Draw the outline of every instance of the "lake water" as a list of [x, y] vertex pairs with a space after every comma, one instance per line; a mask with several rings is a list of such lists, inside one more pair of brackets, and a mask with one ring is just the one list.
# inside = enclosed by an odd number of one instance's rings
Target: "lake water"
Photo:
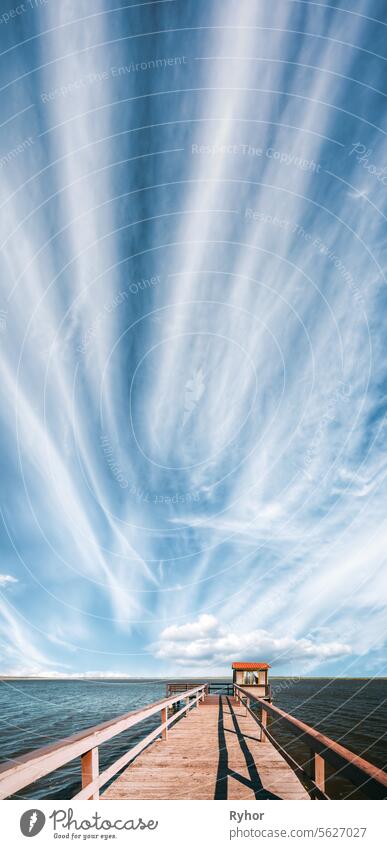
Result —
[[[0, 680], [0, 759], [3, 763], [41, 746], [47, 745], [76, 732], [165, 697], [165, 681], [114, 681], [90, 680], [84, 681]], [[358, 679], [272, 679], [273, 701], [277, 706], [299, 718], [385, 770], [387, 764], [386, 711], [387, 679], [362, 680]], [[80, 787], [80, 758], [13, 797], [21, 799], [33, 798], [70, 799]], [[159, 724], [160, 713], [135, 728], [100, 747], [100, 768], [105, 768]], [[300, 763], [304, 763], [309, 755], [276, 722], [270, 726], [276, 737]], [[327, 793], [334, 798], [348, 797], [354, 788], [328, 770]]]

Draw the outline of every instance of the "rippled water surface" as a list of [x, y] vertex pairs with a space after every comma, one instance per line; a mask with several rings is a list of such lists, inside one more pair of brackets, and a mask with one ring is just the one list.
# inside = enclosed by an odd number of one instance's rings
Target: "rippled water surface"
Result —
[[[387, 769], [387, 741], [386, 732], [387, 708], [387, 679], [304, 679], [300, 680], [283, 678], [272, 680], [273, 702], [287, 712], [297, 717], [347, 748], [383, 769]], [[328, 765], [327, 770], [327, 793], [333, 798], [360, 797], [359, 793]], [[301, 764], [310, 756], [277, 722], [272, 722], [271, 727], [275, 736]]]
[[[163, 698], [165, 694], [165, 681], [72, 681], [14, 680], [0, 682], [0, 757], [2, 762], [10, 761], [31, 750], [54, 742], [71, 734]], [[352, 679], [299, 679], [272, 679], [274, 703], [380, 767], [387, 768], [386, 712], [387, 679], [368, 680]], [[78, 759], [19, 794], [17, 798], [71, 798], [80, 787], [80, 763]], [[156, 715], [134, 729], [117, 737], [100, 749], [100, 764], [102, 769], [115, 760], [160, 722], [160, 714]], [[271, 721], [271, 730], [301, 764], [309, 754], [276, 722]], [[328, 769], [328, 792], [335, 797], [349, 796], [354, 789]]]

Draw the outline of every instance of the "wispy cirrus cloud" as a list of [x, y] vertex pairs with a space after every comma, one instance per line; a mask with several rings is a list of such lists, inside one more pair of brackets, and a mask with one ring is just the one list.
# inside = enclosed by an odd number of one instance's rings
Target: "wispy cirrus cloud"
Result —
[[[237, 22], [234, 2], [180, 2], [111, 10], [100, 0], [90, 13], [87, 2], [45, 5], [36, 17], [23, 53], [13, 47], [5, 56], [3, 154], [32, 134], [34, 141], [1, 162], [0, 331], [4, 483], [2, 514], [6, 529], [1, 586], [11, 588], [8, 563], [16, 561], [17, 595], [9, 639], [21, 656], [29, 640], [60, 669], [86, 671], [99, 665], [114, 672], [173, 669], [173, 663], [208, 663], [224, 670], [234, 654], [267, 654], [285, 669], [307, 656], [323, 671], [344, 672], [349, 650], [358, 651], [363, 673], [370, 657], [383, 669], [387, 596], [384, 578], [386, 474], [384, 453], [385, 381], [385, 190], [379, 173], [385, 162], [384, 128], [379, 126], [385, 86], [383, 61], [373, 52], [380, 30], [371, 20], [371, 2], [364, 2], [361, 16], [329, 6], [284, 2], [275, 5], [239, 1]], [[113, 75], [109, 69], [132, 62], [140, 66], [136, 73]], [[154, 60], [161, 55], [185, 57], [158, 70]], [[35, 637], [42, 623], [47, 623], [47, 639]], [[353, 152], [367, 149], [367, 163]]]

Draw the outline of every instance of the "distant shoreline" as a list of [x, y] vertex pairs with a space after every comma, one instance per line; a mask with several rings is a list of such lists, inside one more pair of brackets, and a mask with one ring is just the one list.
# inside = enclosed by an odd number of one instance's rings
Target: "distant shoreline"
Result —
[[[99, 677], [87, 676], [61, 677], [39, 676], [0, 676], [0, 682], [5, 681], [40, 681], [67, 682], [81, 681], [129, 683], [162, 683], [178, 681], [202, 682], [207, 680], [213, 682], [232, 682], [232, 678], [225, 676], [202, 676], [198, 677], [190, 676], [172, 676], [160, 678], [152, 677], [143, 677], [139, 678], [131, 677]], [[345, 676], [311, 676], [281, 675], [275, 676], [271, 675], [269, 680], [295, 680], [299, 681], [326, 680], [343, 680], [356, 681], [379, 680], [387, 680], [387, 676], [359, 676], [355, 677]]]

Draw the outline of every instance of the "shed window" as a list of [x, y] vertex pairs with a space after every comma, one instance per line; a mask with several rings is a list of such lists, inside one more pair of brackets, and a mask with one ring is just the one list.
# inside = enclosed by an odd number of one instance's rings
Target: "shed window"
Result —
[[254, 685], [256, 682], [255, 675], [254, 677], [254, 672], [250, 671], [244, 671], [243, 674], [243, 684], [246, 685]]

